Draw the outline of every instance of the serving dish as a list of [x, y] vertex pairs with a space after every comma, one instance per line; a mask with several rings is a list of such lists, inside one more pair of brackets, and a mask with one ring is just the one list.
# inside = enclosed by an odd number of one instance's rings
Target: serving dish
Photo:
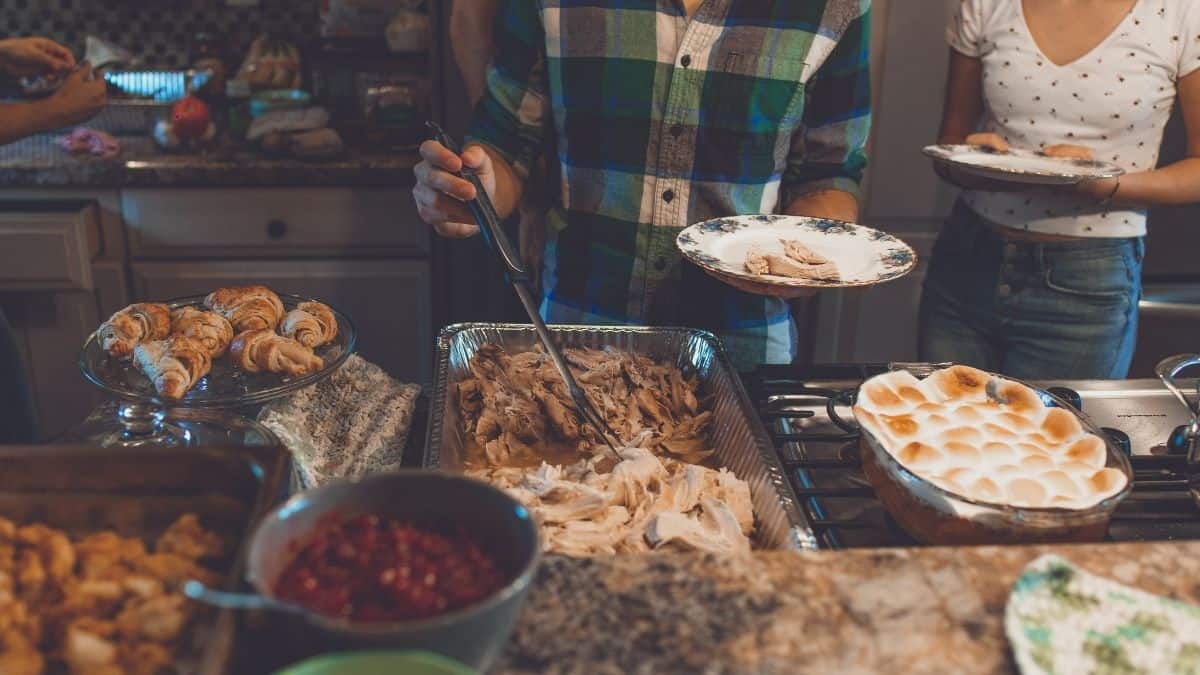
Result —
[[312, 540], [329, 518], [344, 519], [363, 514], [388, 516], [437, 528], [460, 527], [474, 538], [505, 575], [505, 586], [478, 603], [429, 618], [395, 622], [353, 622], [308, 611], [280, 616], [281, 621], [289, 622], [295, 638], [331, 649], [402, 648], [431, 650], [482, 670], [493, 661], [509, 637], [540, 560], [541, 547], [535, 523], [527, 510], [504, 492], [480, 481], [439, 472], [409, 470], [386, 474], [376, 474], [357, 481], [342, 481], [295, 495], [264, 518], [252, 533], [247, 558], [247, 579], [260, 595], [276, 599], [275, 584], [299, 549]]
[[[233, 591], [242, 576], [244, 539], [250, 525], [269, 509], [285, 480], [286, 453], [280, 446], [180, 448], [165, 453], [156, 448], [99, 448], [93, 445], [0, 446], [0, 515], [19, 524], [41, 522], [77, 538], [101, 530], [114, 530], [118, 535], [152, 541], [183, 513], [196, 513], [206, 528], [229, 535], [237, 542], [234, 555], [223, 564], [223, 587]], [[180, 672], [213, 675], [229, 673], [235, 641], [235, 618], [232, 613], [203, 609], [193, 622], [176, 662]]]
[[1086, 180], [1095, 180], [1119, 177], [1125, 173], [1124, 169], [1112, 163], [1080, 158], [1050, 157], [1037, 152], [1020, 149], [1012, 149], [1004, 153], [980, 146], [956, 144], [939, 144], [924, 147], [922, 152], [937, 163], [968, 174], [988, 179], [1034, 185], [1073, 185]]
[[[1103, 440], [1106, 467], [1119, 471], [1126, 479], [1123, 488], [1087, 508], [1013, 506], [1009, 503], [973, 498], [947, 490], [903, 465], [868, 426], [860, 422], [860, 445], [864, 472], [888, 512], [905, 531], [922, 543], [940, 545], [1006, 544], [1058, 542], [1091, 542], [1104, 540], [1113, 512], [1133, 488], [1133, 469], [1127, 457], [1114, 442], [1085, 415], [1057, 396], [1018, 380], [988, 373], [994, 377], [1028, 387], [1045, 408], [1061, 408], [1077, 418], [1084, 431]], [[937, 371], [934, 367], [912, 366], [906, 369], [920, 380]], [[859, 395], [875, 381], [887, 374], [869, 379], [859, 387]]]
[[[620, 326], [553, 325], [549, 329], [562, 347], [612, 348], [643, 354], [677, 367], [688, 377], [697, 377], [702, 395], [710, 397], [713, 414], [711, 441], [717, 463], [749, 483], [756, 525], [752, 543], [760, 549], [816, 549], [816, 538], [784, 476], [783, 469], [745, 391], [719, 340], [709, 332], [684, 328], [657, 328]], [[467, 441], [457, 403], [457, 385], [471, 376], [469, 362], [483, 344], [497, 344], [512, 352], [531, 350], [539, 343], [532, 325], [519, 324], [469, 323], [449, 326], [440, 333], [437, 344], [437, 375], [430, 405], [428, 436], [423, 464], [426, 468], [463, 471]]]
[[[106, 392], [118, 398], [169, 407], [237, 407], [260, 404], [286, 395], [322, 380], [336, 370], [356, 348], [356, 330], [350, 318], [331, 306], [339, 329], [333, 341], [316, 349], [315, 353], [325, 362], [322, 368], [301, 377], [289, 377], [268, 372], [250, 373], [235, 368], [229, 355], [212, 360], [212, 370], [179, 400], [166, 400], [156, 392], [152, 383], [136, 366], [132, 360], [113, 358], [100, 346], [99, 331], [94, 331], [86, 340], [81, 350], [78, 365], [85, 378]], [[203, 309], [205, 296], [190, 296], [166, 302], [172, 310], [184, 307]], [[310, 298], [280, 294], [285, 311], [294, 310], [300, 303], [314, 301]]]
[[[685, 258], [712, 276], [741, 290], [761, 295], [791, 294], [803, 289], [832, 289], [869, 286], [897, 279], [910, 272], [916, 266], [917, 256], [909, 245], [889, 234], [857, 224], [827, 219], [777, 215], [751, 215], [715, 219], [692, 225], [679, 233], [675, 243]], [[746, 267], [747, 254], [753, 251], [782, 251], [781, 240], [797, 241], [833, 262], [838, 268], [838, 280], [752, 274]]]
[[377, 650], [326, 655], [309, 659], [279, 671], [276, 675], [393, 675], [400, 672], [406, 675], [475, 675], [476, 671], [455, 661], [430, 652]]

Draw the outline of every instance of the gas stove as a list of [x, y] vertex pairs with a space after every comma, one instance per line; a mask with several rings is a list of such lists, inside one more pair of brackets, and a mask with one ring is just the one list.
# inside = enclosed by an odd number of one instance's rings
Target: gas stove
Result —
[[[860, 382], [888, 369], [883, 363], [800, 367], [767, 366], [746, 377], [746, 386], [760, 413], [802, 507], [808, 517], [819, 545], [827, 548], [906, 546], [917, 545], [889, 517], [861, 472], [857, 430], [850, 407]], [[1188, 411], [1156, 380], [1125, 380], [1121, 381], [1047, 381], [1031, 383], [1077, 406], [1130, 454], [1135, 473], [1134, 491], [1119, 507], [1109, 528], [1109, 540], [1117, 541], [1200, 539], [1200, 512], [1188, 488], [1187, 459], [1181, 430], [1189, 421]], [[1196, 391], [1197, 380], [1182, 380], [1189, 390]]]

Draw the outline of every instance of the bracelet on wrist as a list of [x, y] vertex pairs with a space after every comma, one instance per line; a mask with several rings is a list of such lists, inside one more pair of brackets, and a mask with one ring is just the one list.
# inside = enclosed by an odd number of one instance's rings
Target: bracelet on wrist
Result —
[[1120, 177], [1117, 177], [1114, 185], [1110, 193], [1099, 203], [1107, 215], [1121, 187]]

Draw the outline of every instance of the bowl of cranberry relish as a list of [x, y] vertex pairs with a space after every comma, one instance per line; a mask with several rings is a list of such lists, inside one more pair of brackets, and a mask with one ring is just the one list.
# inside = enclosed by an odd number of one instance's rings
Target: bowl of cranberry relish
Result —
[[319, 641], [322, 649], [409, 648], [435, 651], [482, 670], [495, 659], [510, 635], [541, 556], [536, 525], [527, 510], [502, 491], [480, 481], [450, 474], [412, 470], [335, 483], [295, 495], [266, 516], [252, 534], [247, 555], [247, 578], [258, 593], [305, 608], [304, 614], [286, 617], [297, 640]]

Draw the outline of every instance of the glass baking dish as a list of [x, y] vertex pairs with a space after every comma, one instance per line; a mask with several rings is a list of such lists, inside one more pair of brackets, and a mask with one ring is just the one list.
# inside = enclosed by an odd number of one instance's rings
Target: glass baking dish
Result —
[[[897, 524], [920, 543], [936, 545], [964, 545], [1093, 542], [1105, 539], [1113, 512], [1132, 490], [1134, 476], [1130, 461], [1121, 449], [1085, 415], [1057, 396], [1016, 379], [988, 373], [994, 377], [1024, 385], [1034, 391], [1045, 406], [1065, 409], [1077, 417], [1084, 430], [1103, 439], [1106, 450], [1106, 467], [1115, 468], [1125, 475], [1127, 482], [1120, 491], [1090, 507], [1082, 509], [1055, 507], [1021, 507], [972, 499], [947, 491], [903, 466], [873, 433], [861, 423], [860, 446], [863, 469], [878, 497]], [[905, 369], [921, 380], [936, 371], [935, 367], [907, 364], [893, 369]], [[880, 375], [866, 381], [859, 388], [859, 393]]]

